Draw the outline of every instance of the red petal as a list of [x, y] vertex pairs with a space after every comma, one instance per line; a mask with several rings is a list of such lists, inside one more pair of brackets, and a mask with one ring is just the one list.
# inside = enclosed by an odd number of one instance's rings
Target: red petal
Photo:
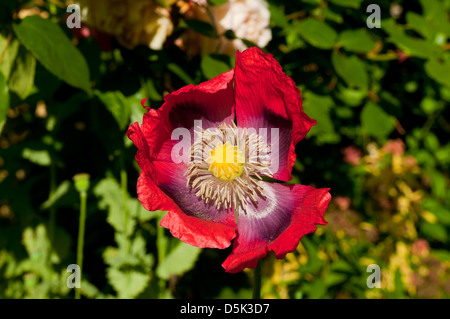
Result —
[[[186, 186], [186, 179], [183, 175], [187, 168], [185, 164], [176, 164], [172, 162], [171, 154], [172, 146], [179, 142], [171, 140], [172, 131], [176, 128], [181, 127], [193, 130], [194, 120], [202, 120], [202, 127], [217, 126], [224, 122], [231, 123], [234, 119], [234, 98], [233, 85], [234, 69], [197, 86], [187, 86], [173, 93], [166, 96], [164, 105], [158, 110], [147, 108], [149, 112], [144, 115], [144, 120], [141, 127], [135, 122], [129, 128], [127, 134], [138, 148], [136, 159], [142, 171], [138, 181], [137, 189], [138, 197], [144, 208], [151, 211], [158, 210], [169, 211], [160, 224], [169, 228], [174, 236], [189, 244], [200, 247], [224, 248], [229, 246], [232, 240], [236, 235], [236, 225], [233, 211], [219, 211], [211, 209]], [[143, 106], [146, 101], [142, 100]]]
[[138, 149], [135, 158], [140, 168], [148, 175], [152, 175], [153, 171], [153, 165], [148, 155], [149, 153], [149, 148], [145, 138], [138, 123], [136, 122], [131, 124], [127, 131], [127, 135], [134, 143]]
[[204, 220], [227, 225], [236, 229], [236, 226], [233, 209], [225, 209], [217, 210], [213, 203], [206, 204], [205, 201], [196, 195], [196, 191], [186, 185], [186, 178], [184, 175], [188, 166], [185, 164], [176, 164], [159, 161], [154, 162], [155, 173], [152, 177], [158, 181], [158, 187], [174, 201], [183, 212], [184, 214]]
[[170, 154], [172, 148], [178, 141], [171, 140], [171, 135], [174, 129], [181, 127], [191, 130], [191, 137], [194, 137], [193, 131], [194, 120], [202, 120], [202, 127], [205, 129], [211, 126], [217, 127], [221, 123], [231, 123], [234, 119], [234, 96], [233, 85], [234, 69], [222, 74], [197, 86], [189, 85], [175, 92], [165, 96], [165, 102], [158, 110], [150, 109], [148, 113], [144, 115], [142, 130], [150, 149], [149, 157], [156, 160], [172, 162]]
[[138, 198], [141, 203], [146, 210], [151, 211], [155, 211], [159, 210], [166, 211], [174, 211], [179, 210], [178, 206], [174, 203], [172, 199], [167, 196], [156, 184], [143, 170], [138, 178], [137, 187], [137, 192]]
[[263, 185], [266, 191], [266, 199], [258, 201], [257, 208], [247, 207], [246, 212], [240, 212], [238, 222], [238, 235], [233, 244], [233, 249], [231, 253], [222, 265], [227, 272], [234, 273], [241, 271], [245, 268], [252, 268], [256, 267], [258, 260], [265, 257], [268, 251], [273, 250], [277, 258], [283, 258], [289, 252], [295, 250], [302, 236], [315, 231], [317, 225], [326, 225], [324, 214], [331, 197], [327, 189], [316, 189], [312, 187], [301, 185], [293, 185], [269, 183], [264, 182]]
[[174, 201], [173, 199], [168, 196], [142, 171], [138, 181], [137, 189], [138, 197], [145, 209], [152, 211], [156, 210], [169, 211], [159, 224], [163, 227], [169, 228], [173, 236], [188, 244], [202, 248], [217, 248], [222, 249], [228, 247], [231, 243], [232, 239], [236, 236], [236, 228], [234, 218], [234, 214], [230, 214], [227, 218], [220, 223], [209, 221], [186, 215]]
[[[236, 232], [235, 227], [230, 226], [200, 219], [177, 212], [170, 211], [163, 219], [160, 224], [160, 226], [170, 229], [171, 234], [175, 237], [188, 244], [201, 248], [214, 248], [223, 249], [229, 247], [233, 238], [236, 236]], [[234, 220], [230, 220], [230, 224], [235, 222]]]
[[[279, 159], [279, 170], [273, 175], [277, 179], [286, 181], [291, 179], [292, 168], [295, 162], [295, 145], [304, 138], [312, 126], [317, 122], [311, 119], [303, 112], [300, 92], [291, 78], [284, 74], [281, 67], [271, 54], [264, 54], [260, 49], [254, 47], [237, 53], [235, 76], [236, 112], [237, 123], [239, 127], [266, 128], [280, 128], [280, 140]], [[290, 134], [284, 134], [290, 130]]]

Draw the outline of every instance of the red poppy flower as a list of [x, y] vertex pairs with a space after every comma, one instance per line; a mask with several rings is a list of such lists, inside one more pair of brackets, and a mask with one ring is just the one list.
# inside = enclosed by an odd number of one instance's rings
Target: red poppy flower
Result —
[[[314, 232], [317, 224], [325, 225], [324, 214], [331, 197], [327, 189], [318, 189], [308, 186], [269, 182], [267, 177], [281, 181], [288, 181], [296, 158], [295, 146], [316, 123], [303, 112], [300, 94], [292, 79], [285, 75], [277, 61], [257, 48], [251, 48], [241, 53], [237, 51], [236, 68], [197, 86], [189, 85], [165, 97], [165, 103], [157, 110], [148, 108], [141, 126], [134, 122], [126, 133], [138, 148], [136, 159], [142, 170], [137, 185], [138, 199], [148, 211], [162, 210], [168, 212], [159, 225], [170, 229], [173, 235], [184, 242], [198, 247], [225, 248], [234, 240], [232, 252], [222, 265], [227, 272], [236, 273], [247, 267], [252, 268], [272, 249], [279, 259], [295, 249], [303, 235]], [[179, 147], [181, 142], [174, 133], [177, 129], [189, 134], [186, 142], [190, 147], [187, 152]], [[183, 157], [186, 161], [174, 160], [174, 155]]]

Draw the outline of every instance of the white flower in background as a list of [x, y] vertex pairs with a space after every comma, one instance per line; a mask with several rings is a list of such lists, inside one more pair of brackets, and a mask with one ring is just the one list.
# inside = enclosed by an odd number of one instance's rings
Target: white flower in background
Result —
[[207, 4], [207, 0], [192, 0], [193, 3], [195, 3], [200, 6], [206, 6]]
[[[203, 55], [214, 53], [228, 54], [234, 56], [237, 50], [242, 51], [247, 49], [247, 45], [241, 39], [249, 40], [261, 48], [266, 46], [272, 37], [271, 30], [269, 26], [270, 20], [270, 13], [268, 9], [268, 3], [264, 0], [231, 0], [221, 5], [215, 6], [205, 5], [201, 5], [201, 1], [197, 0], [195, 5], [182, 5], [180, 11], [186, 19], [198, 19], [209, 23], [214, 26], [220, 37], [216, 39], [204, 36], [192, 30], [187, 30], [175, 43], [187, 52], [191, 56], [200, 53]], [[238, 39], [229, 40], [224, 34], [228, 29], [232, 31]]]
[[[226, 3], [219, 6], [212, 7], [212, 12], [216, 21], [216, 27], [219, 34], [222, 34], [228, 30], [232, 30], [238, 39], [232, 40], [232, 45], [235, 50], [244, 51], [247, 47], [241, 39], [245, 39], [250, 41], [261, 47], [265, 47], [271, 39], [272, 37], [271, 31], [269, 27], [270, 19], [270, 14], [267, 2], [263, 0], [230, 0]], [[228, 50], [225, 46], [222, 50]]]

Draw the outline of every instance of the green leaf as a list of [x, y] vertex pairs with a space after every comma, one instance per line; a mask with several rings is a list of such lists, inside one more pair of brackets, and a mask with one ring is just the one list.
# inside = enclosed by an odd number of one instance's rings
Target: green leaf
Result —
[[432, 39], [435, 37], [436, 31], [430, 23], [427, 23], [425, 18], [418, 14], [410, 11], [406, 13], [406, 20], [409, 26], [420, 34], [427, 39]]
[[159, 278], [167, 280], [172, 275], [180, 275], [189, 270], [193, 267], [202, 249], [180, 242], [178, 246], [173, 250], [169, 254], [163, 261], [159, 263], [156, 271]]
[[352, 8], [357, 9], [359, 9], [361, 4], [362, 0], [330, 0], [330, 2], [339, 6]]
[[130, 253], [134, 256], [136, 256], [139, 260], [140, 261], [138, 265], [142, 267], [144, 267], [145, 271], [150, 272], [154, 262], [153, 255], [147, 253], [147, 249], [146, 246], [147, 242], [146, 241], [142, 235], [138, 233], [134, 237], [131, 241], [131, 246]]
[[132, 123], [137, 122], [141, 125], [143, 120], [143, 115], [148, 111], [141, 105], [141, 101], [147, 97], [144, 88], [141, 88], [140, 90], [133, 95], [127, 97], [127, 104], [129, 108], [130, 114], [130, 122]]
[[229, 1], [227, 0], [208, 0], [208, 4], [209, 3], [213, 5], [221, 5]]
[[217, 35], [216, 31], [212, 25], [206, 22], [200, 20], [194, 19], [185, 19], [180, 22], [180, 27], [187, 27], [199, 33], [208, 37], [215, 38], [217, 38], [218, 35]]
[[328, 6], [323, 9], [323, 15], [325, 19], [341, 24], [345, 21], [344, 20], [341, 14], [334, 11], [329, 8], [329, 6]]
[[217, 299], [250, 299], [252, 296], [252, 290], [248, 288], [242, 288], [236, 292], [231, 288], [231, 287], [227, 286], [226, 287], [222, 289], [220, 293], [216, 298]]
[[299, 24], [298, 29], [299, 34], [309, 43], [314, 46], [321, 49], [329, 49], [333, 48], [337, 37], [337, 33], [327, 24], [325, 22], [319, 21], [313, 18], [307, 18]]
[[301, 2], [313, 5], [321, 5], [319, 4], [323, 1], [321, 0], [301, 0]]
[[301, 240], [301, 242], [304, 246], [307, 252], [308, 256], [308, 260], [307, 264], [302, 266], [299, 270], [303, 273], [311, 273], [313, 274], [317, 272], [321, 269], [322, 269], [324, 263], [318, 256], [318, 252], [317, 248], [314, 244], [309, 238], [305, 236]]
[[146, 83], [145, 81], [145, 87], [148, 93], [148, 98], [151, 98], [149, 99], [157, 101], [161, 101], [163, 100], [163, 96], [159, 93], [156, 87], [155, 88], [154, 80], [150, 79], [147, 79]]
[[404, 284], [402, 278], [402, 274], [400, 270], [400, 268], [397, 268], [395, 272], [394, 284], [395, 290], [393, 293], [396, 299], [400, 299], [404, 298]]
[[366, 29], [359, 29], [357, 30], [346, 30], [341, 33], [338, 40], [337, 44], [341, 46], [345, 49], [349, 51], [360, 53], [367, 53], [373, 50], [376, 44], [376, 42], [369, 34]]
[[281, 27], [285, 27], [288, 25], [288, 21], [284, 12], [280, 7], [271, 3], [270, 2], [268, 7], [270, 12], [270, 20], [271, 24], [277, 26]]
[[308, 293], [308, 298], [313, 299], [318, 299], [323, 298], [327, 291], [327, 286], [326, 286], [324, 281], [320, 279], [317, 279], [311, 282], [306, 282], [304, 285], [303, 290], [307, 295]]
[[303, 47], [305, 45], [305, 41], [303, 40], [299, 34], [299, 22], [297, 21], [293, 21], [295, 22], [288, 24], [285, 28], [284, 26], [284, 31], [286, 38], [286, 53], [293, 50]]
[[435, 50], [434, 46], [430, 43], [424, 40], [404, 35], [397, 34], [390, 37], [389, 40], [395, 44], [401, 49], [409, 56], [415, 56], [421, 58], [428, 58], [435, 55]]
[[106, 264], [114, 268], [129, 268], [138, 269], [146, 273], [150, 273], [154, 260], [152, 254], [147, 254], [146, 247], [146, 241], [139, 233], [132, 239], [121, 233], [116, 233], [115, 238], [119, 248], [113, 247], [107, 247], [103, 254], [103, 258]]
[[10, 91], [15, 92], [23, 101], [28, 96], [32, 87], [33, 87], [36, 67], [36, 60], [32, 54], [27, 50], [26, 50], [24, 46], [20, 46], [17, 56], [15, 60], [11, 75], [10, 74], [9, 85]]
[[368, 77], [366, 67], [364, 63], [358, 57], [354, 55], [350, 57], [344, 55], [334, 51], [332, 54], [332, 62], [336, 72], [346, 83], [349, 87], [354, 88], [359, 88], [368, 91]]
[[436, 158], [442, 163], [442, 164], [447, 165], [450, 163], [450, 144], [448, 144], [438, 149], [435, 153]]
[[353, 112], [351, 108], [345, 107], [336, 107], [335, 111], [337, 116], [340, 118], [345, 119], [347, 119], [352, 118], [353, 114]]
[[365, 105], [361, 113], [361, 123], [363, 131], [367, 133], [380, 139], [384, 139], [391, 133], [394, 128], [395, 124], [395, 118], [392, 116], [387, 114], [381, 107], [377, 105], [372, 102]]
[[431, 254], [437, 257], [442, 261], [450, 262], [450, 252], [446, 250], [442, 249], [432, 249], [431, 252]]
[[124, 270], [122, 271], [116, 268], [108, 268], [107, 275], [108, 281], [118, 294], [118, 298], [125, 299], [129, 299], [137, 297], [144, 290], [148, 284], [150, 280], [150, 275], [141, 273], [133, 270]]
[[351, 264], [350, 264], [346, 261], [343, 259], [338, 259], [331, 264], [330, 269], [331, 270], [342, 273], [351, 274], [354, 272], [354, 269]]
[[422, 207], [436, 216], [440, 223], [444, 225], [450, 226], [450, 210], [441, 205], [438, 201], [432, 198], [428, 198], [422, 203]]
[[432, 189], [432, 193], [435, 197], [440, 198], [442, 199], [447, 198], [446, 195], [448, 188], [448, 180], [443, 173], [437, 170], [433, 169], [429, 169], [425, 172], [429, 177], [431, 180]]
[[41, 205], [41, 209], [45, 210], [50, 208], [51, 207], [63, 196], [69, 191], [71, 185], [70, 181], [66, 180], [60, 184], [52, 195]]
[[[94, 194], [100, 198], [98, 205], [100, 209], [108, 209], [107, 222], [118, 232], [124, 232], [124, 222], [125, 218], [123, 200], [123, 195], [122, 190], [118, 182], [113, 177], [107, 177], [99, 182], [94, 189]], [[160, 211], [153, 212], [149, 212], [143, 208], [139, 201], [135, 198], [131, 198], [127, 196], [126, 208], [129, 214], [129, 218], [126, 233], [128, 234], [132, 233], [136, 223], [136, 217], [142, 222], [145, 222], [152, 218], [156, 217]]]
[[422, 109], [426, 114], [430, 115], [439, 110], [443, 107], [443, 103], [441, 103], [432, 98], [432, 97], [427, 96], [423, 98], [420, 104], [420, 105]]
[[55, 230], [55, 236], [58, 240], [54, 242], [52, 247], [48, 237], [48, 227], [43, 224], [39, 224], [34, 228], [28, 227], [23, 231], [22, 242], [32, 262], [31, 266], [35, 272], [44, 276], [48, 276], [48, 272], [47, 263], [49, 259], [51, 263], [59, 264], [62, 259], [66, 258], [68, 253], [71, 242], [71, 237], [63, 230], [57, 227]]
[[119, 91], [100, 92], [96, 89], [95, 94], [113, 116], [119, 126], [120, 130], [124, 130], [129, 122], [129, 118], [128, 101], [123, 94]]
[[420, 227], [421, 232], [428, 238], [439, 241], [444, 243], [447, 242], [448, 237], [447, 232], [444, 226], [440, 224], [432, 224], [427, 222], [423, 222]]
[[414, 156], [420, 165], [427, 167], [435, 166], [436, 162], [434, 157], [430, 154], [430, 152], [424, 149], [419, 149], [414, 155]]
[[5, 124], [7, 118], [7, 114], [9, 107], [9, 94], [5, 76], [1, 73], [0, 74], [0, 133], [2, 132], [4, 124]]
[[423, 15], [427, 24], [431, 24], [438, 32], [442, 32], [449, 36], [450, 36], [450, 24], [448, 18], [448, 10], [445, 6], [443, 1], [437, 0], [420, 0], [423, 10]]
[[46, 150], [33, 150], [28, 148], [24, 148], [22, 152], [22, 157], [29, 160], [31, 162], [38, 165], [43, 166], [49, 166], [51, 163], [51, 158], [49, 152]]
[[195, 81], [191, 78], [189, 74], [181, 68], [181, 67], [174, 63], [170, 63], [168, 64], [167, 65], [167, 69], [169, 69], [171, 71], [187, 84], [194, 84]]
[[447, 62], [439, 62], [439, 61], [435, 59], [431, 59], [425, 63], [425, 70], [430, 77], [439, 83], [448, 87], [450, 87], [450, 64]]
[[303, 93], [304, 99], [303, 108], [306, 114], [311, 118], [317, 120], [317, 124], [313, 126], [310, 132], [310, 136], [317, 136], [318, 143], [335, 143], [339, 141], [339, 136], [335, 133], [334, 125], [330, 117], [330, 110], [335, 104], [332, 98], [328, 96], [323, 96], [317, 95], [309, 91]]
[[99, 289], [92, 284], [85, 280], [82, 280], [81, 282], [82, 292], [83, 295], [90, 299], [105, 299], [113, 296], [108, 296], [103, 294]]
[[[8, 46], [7, 50], [4, 53], [3, 57], [2, 62], [0, 65], [0, 72], [3, 73], [3, 74], [6, 79], [9, 79], [10, 74], [15, 58], [16, 58], [19, 46], [19, 41], [15, 40], [17, 39], [12, 39]], [[0, 34], [0, 50], [4, 50], [7, 44], [7, 39]]]
[[349, 277], [348, 275], [342, 273], [334, 272], [329, 272], [326, 277], [324, 283], [327, 287], [335, 286], [347, 281]]
[[41, 18], [40, 16], [29, 16], [22, 20], [20, 24], [14, 24], [13, 26], [15, 33], [21, 42], [35, 57], [39, 61], [52, 73], [62, 80], [75, 87], [90, 92], [90, 83], [88, 66], [83, 56], [67, 37], [58, 25], [48, 19]]
[[211, 79], [217, 76], [230, 70], [231, 69], [229, 65], [222, 60], [224, 59], [220, 59], [219, 60], [220, 56], [211, 55], [207, 55], [202, 58], [201, 63], [201, 68], [203, 73], [207, 79]]
[[345, 103], [346, 105], [354, 107], [361, 105], [367, 95], [367, 90], [361, 89], [355, 89], [346, 87], [342, 85], [338, 85], [337, 93], [337, 97]]
[[427, 149], [434, 153], [435, 152], [441, 147], [438, 138], [431, 132], [429, 132], [424, 139], [424, 144]]
[[[94, 189], [94, 194], [100, 198], [98, 205], [100, 209], [108, 209], [107, 221], [116, 231], [121, 232], [131, 233], [135, 226], [135, 218], [129, 218], [127, 228], [125, 231], [125, 215], [123, 201], [123, 196], [121, 188], [117, 181], [111, 177], [107, 177], [99, 182]], [[134, 212], [131, 210], [130, 215]]]
[[430, 57], [436, 56], [440, 49], [427, 40], [422, 39], [413, 37], [406, 34], [404, 29], [402, 26], [398, 25], [391, 19], [383, 20], [383, 22], [381, 25], [383, 30], [389, 34], [388, 40], [393, 43], [399, 48], [404, 51], [407, 55], [426, 59]]
[[27, 252], [31, 259], [37, 263], [42, 261], [46, 261], [48, 255], [50, 251], [50, 245], [47, 234], [47, 230], [43, 224], [40, 224], [35, 227], [37, 228], [28, 227], [24, 230], [22, 238], [22, 242]]

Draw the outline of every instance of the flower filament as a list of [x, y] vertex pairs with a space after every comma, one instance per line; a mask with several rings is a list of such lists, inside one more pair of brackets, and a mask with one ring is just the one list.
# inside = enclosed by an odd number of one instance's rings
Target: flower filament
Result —
[[257, 204], [258, 198], [266, 196], [264, 189], [259, 182], [263, 175], [273, 177], [269, 167], [270, 161], [270, 151], [268, 146], [257, 133], [248, 135], [246, 129], [239, 129], [234, 125], [221, 124], [216, 130], [205, 130], [198, 128], [196, 132], [197, 137], [191, 148], [191, 160], [185, 174], [187, 178], [187, 185], [196, 192], [196, 196], [200, 197], [207, 203], [214, 204], [217, 209], [229, 209], [233, 206], [236, 211], [240, 206], [244, 211], [249, 203]]

